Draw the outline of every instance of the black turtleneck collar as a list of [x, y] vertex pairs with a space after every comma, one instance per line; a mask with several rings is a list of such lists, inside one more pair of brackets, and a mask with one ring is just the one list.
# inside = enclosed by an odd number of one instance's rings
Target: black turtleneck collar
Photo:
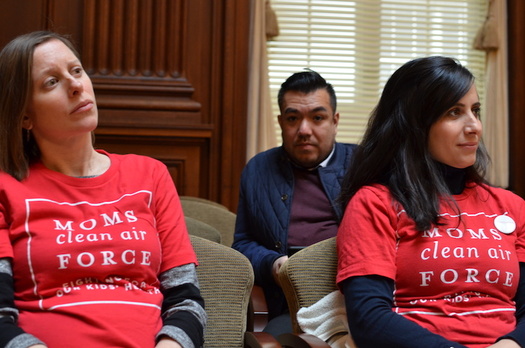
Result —
[[456, 168], [442, 163], [438, 163], [443, 174], [444, 179], [449, 189], [451, 194], [456, 195], [461, 194], [465, 188], [466, 180], [466, 168]]

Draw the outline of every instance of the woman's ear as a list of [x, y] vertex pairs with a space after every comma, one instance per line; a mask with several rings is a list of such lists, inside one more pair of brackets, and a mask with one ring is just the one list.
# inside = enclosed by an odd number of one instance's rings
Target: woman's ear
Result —
[[31, 130], [33, 127], [32, 121], [28, 115], [24, 115], [23, 118], [22, 123], [22, 127], [27, 130]]

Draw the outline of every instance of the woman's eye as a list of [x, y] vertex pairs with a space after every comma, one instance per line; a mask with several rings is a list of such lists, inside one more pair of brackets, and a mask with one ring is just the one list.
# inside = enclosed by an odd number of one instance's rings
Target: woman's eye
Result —
[[461, 111], [459, 110], [461, 109], [455, 108], [453, 109], [451, 109], [447, 114], [451, 116], [455, 116], [453, 117], [459, 116]]
[[47, 80], [45, 84], [46, 86], [50, 86], [50, 87], [55, 85], [59, 82], [58, 81], [56, 78], [52, 78], [52, 79]]

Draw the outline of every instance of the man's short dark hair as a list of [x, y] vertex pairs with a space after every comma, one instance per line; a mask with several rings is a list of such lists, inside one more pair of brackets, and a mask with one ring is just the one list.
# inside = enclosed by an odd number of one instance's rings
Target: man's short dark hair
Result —
[[324, 89], [328, 92], [330, 99], [330, 104], [335, 114], [337, 104], [335, 92], [332, 85], [325, 80], [320, 74], [312, 70], [308, 70], [295, 73], [286, 79], [282, 84], [278, 94], [278, 103], [281, 114], [283, 111], [284, 96], [287, 92], [292, 91], [301, 92], [307, 94], [315, 91], [319, 89]]

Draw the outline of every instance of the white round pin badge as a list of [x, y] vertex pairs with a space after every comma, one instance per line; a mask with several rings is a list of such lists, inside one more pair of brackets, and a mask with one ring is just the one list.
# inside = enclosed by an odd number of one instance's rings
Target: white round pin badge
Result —
[[510, 216], [506, 215], [500, 215], [495, 218], [494, 223], [495, 226], [497, 230], [505, 234], [509, 234], [513, 232], [516, 228], [516, 224], [515, 222]]

